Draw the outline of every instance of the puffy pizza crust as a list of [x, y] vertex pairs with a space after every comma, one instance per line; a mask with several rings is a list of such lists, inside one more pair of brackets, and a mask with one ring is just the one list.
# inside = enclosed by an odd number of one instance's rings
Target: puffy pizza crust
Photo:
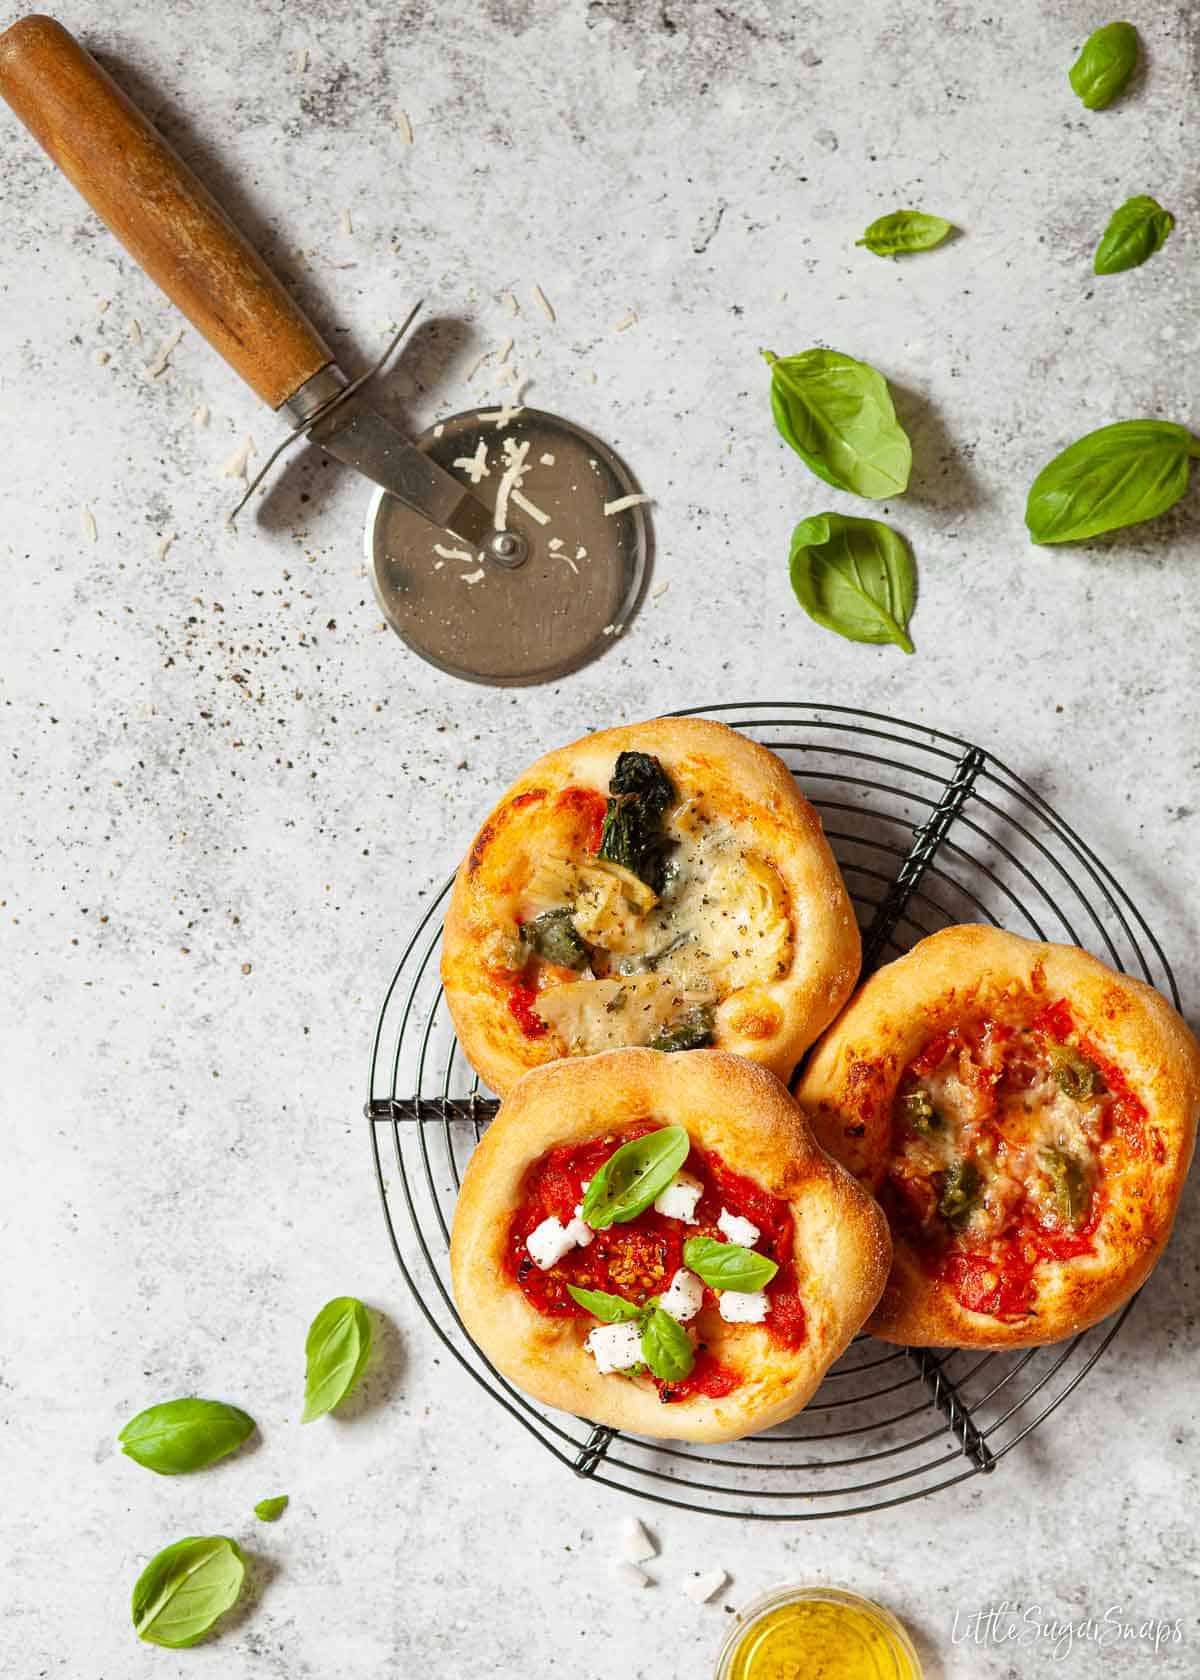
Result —
[[[509, 1095], [468, 1163], [456, 1209], [450, 1249], [454, 1293], [464, 1325], [481, 1350], [503, 1374], [538, 1401], [612, 1427], [646, 1436], [703, 1441], [732, 1440], [783, 1421], [801, 1410], [875, 1304], [887, 1275], [891, 1249], [886, 1220], [878, 1206], [816, 1143], [783, 1085], [765, 1070], [721, 1051], [699, 1050], [681, 1056], [632, 1047], [552, 1064], [527, 1074]], [[763, 1326], [726, 1324], [709, 1304], [696, 1321], [701, 1339], [719, 1359], [745, 1373], [741, 1386], [721, 1400], [698, 1396], [667, 1405], [649, 1383], [599, 1373], [583, 1342], [594, 1320], [545, 1316], [530, 1305], [504, 1265], [510, 1219], [524, 1199], [528, 1170], [554, 1146], [577, 1143], [645, 1117], [685, 1126], [694, 1142], [719, 1154], [728, 1166], [789, 1203], [794, 1218], [796, 1275], [807, 1318], [807, 1340], [797, 1351], [777, 1347]]]
[[556, 796], [574, 786], [605, 795], [618, 753], [629, 749], [657, 755], [682, 797], [702, 794], [716, 814], [738, 827], [775, 870], [786, 893], [793, 937], [787, 967], [777, 978], [732, 992], [717, 1011], [714, 1047], [743, 1055], [788, 1080], [805, 1050], [836, 1015], [852, 989], [860, 967], [860, 938], [848, 894], [816, 813], [779, 757], [721, 723], [700, 718], [663, 718], [592, 734], [539, 760], [510, 788], [482, 826], [458, 872], [444, 926], [442, 975], [448, 1006], [466, 1057], [488, 1086], [503, 1096], [528, 1069], [557, 1059], [562, 1045], [553, 1032], [533, 1040], [523, 1035], [494, 976], [498, 930], [512, 924], [517, 899], [536, 862], [551, 853], [566, 820], [553, 809]]
[[871, 977], [817, 1046], [794, 1093], [819, 1142], [867, 1187], [876, 1191], [886, 1175], [891, 1147], [892, 1107], [901, 1073], [929, 1039], [969, 1015], [994, 1009], [1024, 992], [1067, 1001], [1080, 1031], [1120, 1070], [1148, 1110], [1147, 1143], [1157, 1134], [1159, 1160], [1152, 1147], [1104, 1180], [1108, 1198], [1095, 1238], [1096, 1252], [1064, 1262], [1041, 1262], [1035, 1321], [1010, 1323], [965, 1309], [949, 1289], [925, 1271], [911, 1244], [897, 1236], [891, 1277], [867, 1330], [884, 1340], [920, 1346], [1019, 1347], [1061, 1340], [1083, 1330], [1118, 1309], [1144, 1282], [1166, 1246], [1193, 1151], [1200, 1104], [1200, 1046], [1178, 1013], [1149, 985], [1116, 971], [1080, 948], [1032, 941], [988, 926], [966, 924], [941, 930]]

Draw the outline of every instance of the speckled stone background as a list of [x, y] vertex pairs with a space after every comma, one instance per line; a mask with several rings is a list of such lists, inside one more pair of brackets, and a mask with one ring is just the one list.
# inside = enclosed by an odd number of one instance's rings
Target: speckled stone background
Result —
[[[820, 698], [876, 707], [963, 731], [1027, 772], [1086, 833], [1147, 910], [1194, 1007], [1197, 997], [1197, 494], [1154, 525], [1079, 549], [1031, 548], [1020, 517], [1031, 475], [1074, 435], [1133, 414], [1197, 420], [1196, 19], [1189, 5], [1140, 0], [1145, 69], [1119, 108], [1086, 114], [1064, 79], [1081, 39], [1110, 14], [1099, 4], [807, 4], [538, 0], [317, 4], [77, 0], [63, 15], [205, 175], [357, 367], [418, 296], [427, 322], [385, 393], [413, 428], [495, 392], [491, 366], [470, 366], [511, 331], [527, 397], [595, 427], [632, 462], [656, 501], [656, 594], [599, 664], [541, 691], [486, 692], [438, 675], [383, 632], [360, 557], [367, 488], [317, 459], [297, 456], [234, 533], [222, 521], [237, 487], [220, 469], [247, 436], [262, 457], [281, 429], [188, 328], [160, 378], [142, 377], [179, 320], [1, 108], [0, 407], [3, 416], [4, 1058], [0, 1670], [16, 1679], [139, 1680], [144, 1676], [704, 1676], [734, 1607], [781, 1578], [840, 1581], [883, 1598], [915, 1629], [932, 1677], [1196, 1673], [1195, 1198], [1126, 1335], [1065, 1410], [990, 1482], [873, 1518], [787, 1528], [647, 1512], [662, 1549], [652, 1588], [631, 1596], [610, 1573], [628, 1498], [574, 1481], [448, 1364], [399, 1281], [379, 1214], [360, 1110], [373, 1017], [407, 931], [497, 792], [540, 749], [611, 722], [720, 698]], [[846, 348], [886, 372], [915, 445], [912, 490], [890, 513], [920, 559], [915, 657], [844, 643], [808, 623], [788, 592], [786, 538], [798, 517], [855, 504], [819, 484], [772, 434], [760, 344], [786, 354], [816, 342]], [[128, 1625], [128, 1591], [146, 1556], [184, 1533], [239, 1535], [254, 1555], [252, 1593], [217, 1641], [177, 1655], [138, 1645]], [[187, 1391], [235, 1398], [260, 1420], [259, 1444], [207, 1474], [163, 1481], [114, 1452], [114, 1431], [143, 1404]], [[1162, 1653], [955, 1645], [954, 1618], [1005, 1599], [1066, 1616], [1182, 1617], [1188, 1644]], [[382, 1357], [346, 1415], [299, 1428], [303, 1331], [323, 1299], [349, 1290], [380, 1313]], [[1179, 217], [1170, 245], [1140, 271], [1096, 282], [1089, 255], [1111, 209], [1133, 192], [1155, 192]], [[852, 246], [868, 219], [910, 202], [951, 217], [964, 236], [932, 255], [893, 266]], [[714, 1563], [730, 1571], [728, 1591], [698, 1610], [677, 1583]], [[255, 1525], [252, 1503], [280, 1490], [293, 1500], [281, 1524]], [[558, 312], [553, 326], [532, 305], [537, 283]]]

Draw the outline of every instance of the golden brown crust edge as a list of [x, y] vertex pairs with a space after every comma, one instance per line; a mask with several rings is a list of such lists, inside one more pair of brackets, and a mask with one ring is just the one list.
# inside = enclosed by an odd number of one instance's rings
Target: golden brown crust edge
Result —
[[[892, 1246], [882, 1211], [816, 1144], [785, 1088], [766, 1070], [719, 1051], [695, 1051], [684, 1056], [624, 1048], [531, 1071], [512, 1091], [469, 1162], [456, 1208], [451, 1245], [453, 1290], [465, 1328], [489, 1360], [519, 1387], [543, 1403], [611, 1427], [648, 1436], [711, 1442], [731, 1440], [786, 1420], [802, 1408], [875, 1305], [887, 1276]], [[728, 1326], [708, 1307], [699, 1320], [702, 1338], [721, 1358], [720, 1343], [729, 1334], [728, 1357], [748, 1374], [738, 1390], [721, 1400], [698, 1396], [667, 1406], [649, 1385], [600, 1374], [582, 1344], [591, 1320], [548, 1318], [530, 1306], [507, 1272], [504, 1257], [510, 1217], [521, 1201], [527, 1169], [551, 1148], [648, 1116], [686, 1125], [694, 1140], [793, 1205], [797, 1272], [807, 1317], [807, 1341], [798, 1351], [779, 1349], [758, 1326]]]
[[794, 1094], [821, 1144], [875, 1190], [885, 1175], [891, 1136], [891, 1108], [900, 1073], [929, 1037], [972, 1010], [999, 1000], [1009, 986], [1043, 991], [1048, 1002], [1066, 997], [1081, 1028], [1123, 1072], [1150, 1112], [1150, 1124], [1160, 1135], [1163, 1161], [1145, 1160], [1136, 1179], [1122, 1174], [1103, 1221], [1104, 1240], [1098, 1256], [1076, 1259], [1056, 1273], [1055, 1285], [1039, 1297], [1037, 1324], [1003, 1322], [968, 1310], [922, 1268], [909, 1243], [897, 1239], [889, 1283], [866, 1329], [884, 1340], [921, 1346], [1024, 1347], [1064, 1339], [1110, 1315], [1142, 1286], [1166, 1246], [1194, 1148], [1200, 1101], [1200, 1045], [1176, 1011], [1149, 985], [1110, 967], [1077, 947], [1034, 942], [989, 926], [966, 924], [933, 934], [870, 979], [817, 1046]]
[[690, 773], [716, 783], [716, 798], [724, 791], [758, 808], [765, 842], [788, 887], [796, 938], [791, 973], [769, 990], [782, 1000], [782, 1021], [766, 1044], [719, 1021], [716, 1046], [761, 1063], [786, 1082], [806, 1049], [836, 1015], [853, 988], [861, 963], [861, 942], [849, 896], [817, 815], [781, 758], [726, 725], [704, 718], [660, 718], [597, 732], [541, 757], [511, 786], [483, 823], [456, 875], [443, 932], [442, 978], [459, 1042], [472, 1067], [492, 1090], [503, 1096], [526, 1071], [556, 1058], [552, 1038], [529, 1040], [497, 1000], [480, 963], [480, 942], [491, 920], [488, 907], [497, 872], [503, 874], [505, 835], [517, 802], [541, 789], [551, 796], [574, 784], [606, 791], [616, 754], [625, 749], [653, 752], [677, 778]]

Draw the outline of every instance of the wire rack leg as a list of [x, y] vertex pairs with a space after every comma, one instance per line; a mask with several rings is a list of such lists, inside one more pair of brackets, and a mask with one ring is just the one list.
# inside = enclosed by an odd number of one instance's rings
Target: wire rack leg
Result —
[[978, 748], [972, 747], [963, 753], [935, 808], [925, 822], [915, 829], [911, 846], [886, 897], [879, 906], [864, 937], [863, 950], [863, 973], [873, 970], [909, 901], [966, 801], [985, 762], [984, 753]]
[[610, 1444], [615, 1437], [616, 1432], [608, 1426], [594, 1426], [588, 1438], [571, 1465], [575, 1473], [582, 1478], [591, 1477], [599, 1467]]
[[937, 1360], [929, 1350], [908, 1348], [906, 1352], [916, 1365], [930, 1390], [933, 1403], [944, 1416], [951, 1431], [975, 1466], [982, 1474], [995, 1470], [996, 1460], [973, 1419], [969, 1408], [959, 1395], [954, 1383], [946, 1376]]

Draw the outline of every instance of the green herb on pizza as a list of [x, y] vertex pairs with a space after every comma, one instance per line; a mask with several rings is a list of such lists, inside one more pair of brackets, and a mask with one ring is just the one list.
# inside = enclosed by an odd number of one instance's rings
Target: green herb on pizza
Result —
[[621, 1146], [603, 1164], [590, 1181], [581, 1205], [582, 1220], [595, 1231], [633, 1220], [650, 1205], [667, 1186], [687, 1158], [691, 1144], [686, 1129], [677, 1125], [660, 1128]]

